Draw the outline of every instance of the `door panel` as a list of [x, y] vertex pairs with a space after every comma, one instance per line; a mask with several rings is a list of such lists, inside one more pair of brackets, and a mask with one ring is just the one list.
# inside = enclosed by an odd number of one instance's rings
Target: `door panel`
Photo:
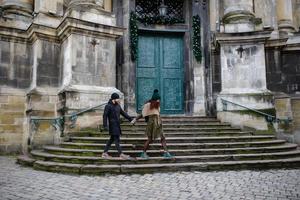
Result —
[[143, 103], [151, 98], [154, 89], [159, 89], [161, 97], [161, 114], [178, 114], [183, 113], [183, 63], [183, 41], [182, 37], [174, 36], [146, 35], [144, 35], [139, 37], [139, 53], [137, 69], [137, 110], [141, 110]]
[[157, 82], [159, 74], [158, 68], [157, 65], [157, 58], [156, 54], [157, 54], [156, 50], [157, 46], [157, 40], [153, 37], [145, 37], [141, 36], [139, 39], [139, 45], [138, 47], [139, 51], [139, 55], [137, 68], [136, 72], [137, 78], [137, 106], [140, 111], [142, 107], [145, 102], [150, 98], [153, 91], [153, 88], [156, 88], [160, 86]]

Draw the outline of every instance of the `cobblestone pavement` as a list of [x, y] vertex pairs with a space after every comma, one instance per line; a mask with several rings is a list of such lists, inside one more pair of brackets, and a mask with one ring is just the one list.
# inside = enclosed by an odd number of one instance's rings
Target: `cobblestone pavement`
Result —
[[149, 200], [166, 199], [194, 199], [201, 200], [226, 199], [238, 200], [242, 199], [257, 200], [265, 199], [272, 200], [300, 200], [300, 170], [289, 170], [245, 171], [209, 172], [189, 172], [167, 173], [161, 173], [141, 175], [117, 175], [95, 176], [80, 176], [59, 174], [34, 170], [30, 168], [21, 167], [15, 163], [15, 157], [0, 156], [0, 200], [14, 199], [31, 200], [41, 199], [52, 200], [71, 200], [75, 199], [86, 200], [113, 199], [117, 200], [122, 199], [145, 199]]

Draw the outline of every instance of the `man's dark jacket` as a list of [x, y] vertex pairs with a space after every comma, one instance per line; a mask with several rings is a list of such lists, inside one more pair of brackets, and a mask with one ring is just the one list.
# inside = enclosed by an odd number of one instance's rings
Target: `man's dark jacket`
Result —
[[[113, 104], [112, 100], [109, 100], [108, 104], [105, 107], [103, 117], [103, 124], [104, 128], [106, 128], [108, 127], [110, 135], [121, 135], [120, 120], [120, 114], [130, 121], [133, 119], [128, 115], [128, 114], [123, 111], [119, 104]], [[108, 126], [107, 124], [108, 122]]]

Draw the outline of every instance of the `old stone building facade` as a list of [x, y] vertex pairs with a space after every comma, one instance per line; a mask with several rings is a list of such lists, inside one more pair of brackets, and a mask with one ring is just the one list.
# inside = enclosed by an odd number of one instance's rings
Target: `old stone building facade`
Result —
[[[254, 128], [258, 130], [266, 130], [271, 129], [262, 116], [255, 115], [234, 104], [227, 104], [226, 109], [222, 99], [268, 113], [277, 113], [278, 118], [294, 120], [288, 124], [274, 124], [275, 128], [279, 135], [293, 142], [299, 142], [300, 110], [299, 96], [300, 88], [300, 0], [167, 0], [163, 1], [123, 0], [0, 0], [0, 153], [19, 152], [28, 148], [31, 144], [34, 131], [35, 146], [59, 142], [63, 135], [59, 129], [55, 132], [48, 122], [40, 123], [38, 131], [32, 130], [32, 117], [52, 118], [71, 114], [76, 111], [105, 103], [112, 92], [118, 92], [124, 96], [124, 107], [129, 113], [133, 114], [139, 111], [143, 102], [150, 97], [154, 88], [159, 88], [162, 98], [162, 114], [169, 115], [217, 116], [221, 120], [237, 126]], [[77, 121], [78, 127], [88, 127], [98, 125], [102, 115], [96, 112], [79, 117]], [[64, 132], [68, 129], [65, 121]]]

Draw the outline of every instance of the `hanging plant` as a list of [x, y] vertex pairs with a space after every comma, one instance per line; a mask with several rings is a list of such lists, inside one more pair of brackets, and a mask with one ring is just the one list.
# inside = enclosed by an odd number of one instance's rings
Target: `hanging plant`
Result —
[[195, 58], [197, 62], [201, 63], [202, 59], [201, 44], [201, 40], [200, 19], [199, 15], [195, 15], [197, 16], [193, 16], [192, 29], [193, 27], [193, 51]]
[[130, 14], [130, 20], [129, 24], [130, 32], [130, 44], [131, 58], [133, 61], [137, 60], [138, 54], [138, 31], [137, 20], [137, 16], [133, 10]]

